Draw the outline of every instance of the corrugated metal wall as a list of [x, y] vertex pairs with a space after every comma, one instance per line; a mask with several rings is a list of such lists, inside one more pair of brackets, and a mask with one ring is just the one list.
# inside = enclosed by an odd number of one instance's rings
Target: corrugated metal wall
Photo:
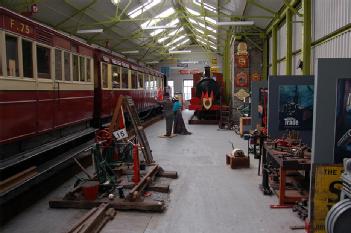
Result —
[[351, 22], [351, 0], [314, 0], [312, 4], [312, 10], [314, 17], [314, 36], [311, 37], [315, 40], [319, 39], [329, 34], [346, 25]]
[[[350, 23], [351, 23], [351, 0], [313, 0], [312, 11], [313, 13], [312, 22], [314, 30], [312, 36], [315, 40], [319, 39], [329, 34]], [[351, 31], [349, 31], [330, 39], [323, 43], [314, 46], [312, 54], [312, 60], [311, 64], [312, 68], [311, 70], [316, 74], [318, 69], [317, 64], [318, 58], [351, 58]]]
[[280, 75], [286, 75], [286, 61], [284, 60], [280, 62], [279, 62], [277, 66], [277, 74]]

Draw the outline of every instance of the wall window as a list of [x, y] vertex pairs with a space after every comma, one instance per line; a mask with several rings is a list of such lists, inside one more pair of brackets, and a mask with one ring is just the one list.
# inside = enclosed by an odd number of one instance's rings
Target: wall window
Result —
[[73, 81], [79, 81], [79, 62], [78, 55], [73, 55]]
[[138, 88], [144, 88], [144, 81], [143, 83], [144, 74], [143, 73], [139, 73], [138, 71]]
[[184, 80], [183, 83], [183, 87], [184, 99], [186, 100], [190, 100], [191, 98], [191, 89], [193, 86], [193, 80]]
[[51, 63], [50, 54], [50, 49], [46, 47], [41, 46], [37, 46], [37, 62], [38, 78], [48, 79], [52, 78], [50, 76], [50, 61]]
[[86, 63], [87, 77], [86, 81], [89, 82], [91, 82], [91, 60], [90, 58], [86, 58]]
[[6, 43], [6, 56], [7, 68], [7, 72], [8, 76], [14, 76], [12, 77], [19, 76], [18, 57], [18, 42], [17, 37], [6, 35], [6, 39], [5, 37]]
[[122, 88], [128, 88], [128, 69], [126, 68], [122, 68]]
[[22, 40], [22, 45], [23, 63], [23, 76], [29, 78], [33, 78], [33, 67], [32, 46], [32, 42], [24, 40]]
[[58, 80], [62, 80], [62, 52], [61, 50], [55, 49], [55, 79]]
[[115, 88], [120, 88], [121, 81], [120, 68], [119, 66], [112, 65], [112, 87]]
[[70, 54], [68, 52], [64, 52], [64, 78], [66, 81], [70, 81], [71, 79], [71, 73], [70, 66], [71, 68], [70, 61]]
[[174, 97], [174, 81], [173, 80], [171, 81], [167, 81], [167, 86], [170, 87], [170, 93], [171, 97]]
[[131, 70], [131, 77], [132, 89], [136, 89], [137, 87], [137, 72], [133, 70]]
[[79, 64], [80, 70], [80, 81], [85, 82], [86, 71], [85, 66], [85, 57], [79, 57], [79, 62], [80, 60]]
[[102, 88], [108, 88], [108, 65], [105, 63], [101, 63], [101, 76], [102, 84]]

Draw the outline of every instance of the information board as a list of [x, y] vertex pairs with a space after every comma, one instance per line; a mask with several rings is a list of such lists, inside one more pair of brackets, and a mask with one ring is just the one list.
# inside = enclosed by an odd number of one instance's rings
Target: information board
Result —
[[326, 233], [325, 226], [325, 219], [330, 208], [336, 203], [340, 200], [340, 196], [342, 185], [340, 178], [343, 171], [343, 165], [315, 165], [313, 168], [313, 176], [312, 185], [311, 200], [312, 198], [311, 207], [311, 215], [310, 217], [311, 233]]

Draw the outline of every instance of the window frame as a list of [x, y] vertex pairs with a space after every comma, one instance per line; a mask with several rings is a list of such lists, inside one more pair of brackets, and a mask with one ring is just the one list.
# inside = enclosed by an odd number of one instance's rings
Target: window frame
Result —
[[[101, 89], [104, 90], [109, 90], [109, 63], [102, 61], [100, 61], [100, 73], [101, 81], [100, 79], [101, 85]], [[106, 72], [107, 78], [106, 83], [107, 81], [107, 87], [104, 87], [103, 84], [103, 68], [102, 70], [103, 64], [106, 64]]]
[[[22, 77], [28, 80], [32, 80], [35, 79], [34, 64], [35, 66], [34, 61], [34, 47], [33, 49], [34, 45], [34, 41], [26, 38], [21, 38], [21, 52], [20, 50], [21, 55], [20, 56], [22, 61], [21, 62], [21, 66], [22, 66], [20, 71], [20, 75], [22, 71], [22, 73], [21, 77]], [[28, 77], [24, 76], [23, 59], [23, 41], [26, 41], [31, 43], [32, 55], [31, 53], [32, 60], [31, 58], [32, 68], [32, 77]]]
[[[37, 80], [42, 81], [53, 81], [53, 71], [52, 67], [53, 63], [52, 58], [53, 55], [52, 50], [54, 48], [47, 45], [41, 43], [35, 42], [35, 59], [33, 59], [35, 62], [35, 75], [37, 79]], [[46, 79], [47, 78], [40, 78], [38, 75], [38, 65], [37, 46], [39, 46], [47, 48], [50, 50], [50, 60], [49, 64], [50, 66], [50, 70], [49, 75], [50, 73], [50, 78]]]
[[[194, 83], [192, 79], [184, 79], [183, 82], [183, 98], [186, 102], [187, 101], [191, 99], [191, 87], [192, 88], [194, 87]], [[186, 86], [185, 83], [187, 81], [192, 81], [192, 86]], [[190, 92], [188, 93], [188, 92], [186, 93], [185, 91], [185, 87], [190, 87]], [[189, 94], [190, 94], [190, 98], [188, 99], [186, 98], [186, 94]]]
[[[4, 32], [3, 41], [4, 59], [5, 66], [3, 71], [3, 75], [6, 70], [6, 78], [13, 79], [23, 79], [23, 75], [22, 76], [21, 73], [23, 74], [23, 71], [21, 71], [21, 68], [20, 63], [22, 63], [22, 56], [20, 56], [20, 55], [22, 48], [23, 47], [19, 45], [23, 42], [21, 40], [22, 38], [14, 33]], [[9, 76], [8, 71], [8, 67], [6, 48], [6, 35], [13, 36], [11, 37], [16, 37], [17, 41], [17, 55], [18, 65], [17, 63], [18, 69], [18, 76]], [[5, 78], [5, 75], [2, 76], [4, 76]]]
[[[129, 90], [130, 88], [130, 73], [129, 75], [130, 71], [129, 73], [130, 69], [126, 67], [124, 67], [122, 65], [121, 70], [121, 89], [124, 90]], [[127, 88], [123, 87], [123, 69], [127, 70]]]
[[[122, 67], [118, 65], [112, 64], [111, 65], [111, 88], [114, 89], [118, 89], [116, 90], [122, 89]], [[119, 71], [118, 70], [119, 76], [119, 81], [120, 85], [119, 88], [115, 87], [113, 87], [113, 68], [116, 67], [117, 67]]]
[[[55, 75], [54, 73], [55, 79], [54, 77], [55, 82], [62, 82], [67, 81], [63, 78], [65, 77], [64, 72], [65, 74], [64, 65], [64, 53], [65, 51], [58, 47], [56, 47], [54, 48], [55, 54], [55, 59], [54, 63], [55, 69]], [[56, 52], [57, 50], [60, 51], [61, 55], [61, 80], [57, 80], [56, 77]]]

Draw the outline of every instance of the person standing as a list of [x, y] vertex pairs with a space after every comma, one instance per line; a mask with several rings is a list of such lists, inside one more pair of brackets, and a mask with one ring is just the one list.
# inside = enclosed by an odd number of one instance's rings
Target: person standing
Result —
[[166, 134], [163, 136], [167, 137], [170, 137], [172, 133], [173, 123], [174, 116], [173, 109], [173, 103], [171, 99], [170, 98], [169, 93], [165, 92], [167, 93], [164, 93], [164, 97], [163, 101], [159, 101], [159, 102], [163, 107], [163, 114], [165, 118], [166, 122]]
[[176, 134], [189, 135], [192, 133], [188, 131], [187, 131], [182, 115], [182, 110], [181, 112], [182, 107], [181, 103], [177, 97], [174, 98], [173, 108], [174, 118], [174, 122], [173, 133]]

